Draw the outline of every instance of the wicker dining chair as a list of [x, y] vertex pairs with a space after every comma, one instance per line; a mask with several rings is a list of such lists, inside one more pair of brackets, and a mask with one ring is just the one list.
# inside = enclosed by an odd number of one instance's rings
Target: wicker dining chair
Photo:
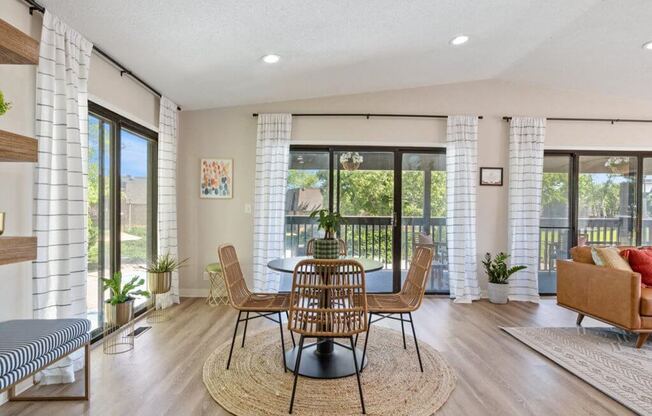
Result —
[[[281, 313], [287, 313], [290, 301], [289, 294], [260, 294], [250, 292], [246, 284], [234, 246], [226, 243], [218, 248], [218, 255], [222, 268], [223, 276], [225, 280], [227, 292], [231, 306], [238, 310], [238, 314], [226, 368], [229, 369], [234, 345], [240, 322], [244, 322], [244, 330], [240, 347], [244, 348], [248, 321], [254, 319], [263, 317], [279, 324], [284, 371], [287, 371], [286, 366], [283, 329]], [[292, 343], [295, 344], [294, 337], [291, 332]], [[257, 315], [250, 317], [250, 313]], [[244, 312], [246, 317], [241, 317]]]
[[[314, 242], [318, 239], [314, 238], [309, 240], [308, 240], [306, 244], [306, 255], [311, 257], [314, 253]], [[338, 239], [339, 245], [339, 253], [342, 257], [347, 255], [347, 244], [342, 238]]]
[[351, 346], [363, 415], [365, 411], [363, 393], [360, 378], [360, 372], [363, 361], [358, 365], [353, 336], [365, 332], [367, 328], [367, 306], [364, 268], [358, 261], [347, 259], [327, 260], [307, 259], [298, 263], [294, 270], [290, 304], [288, 329], [300, 335], [298, 352], [294, 370], [294, 381], [289, 411], [292, 413], [305, 338], [348, 338]]
[[[409, 270], [400, 292], [395, 294], [372, 294], [367, 297], [369, 317], [369, 324], [367, 328], [363, 353], [363, 363], [366, 356], [367, 345], [369, 338], [371, 324], [384, 319], [400, 320], [402, 332], [404, 349], [406, 349], [404, 322], [409, 322], [411, 326], [421, 373], [423, 371], [423, 367], [413, 320], [412, 313], [420, 307], [424, 296], [433, 256], [433, 248], [424, 245], [420, 245], [415, 247]], [[408, 314], [407, 320], [403, 315]], [[400, 318], [393, 316], [400, 314]], [[378, 318], [373, 320], [375, 314]]]

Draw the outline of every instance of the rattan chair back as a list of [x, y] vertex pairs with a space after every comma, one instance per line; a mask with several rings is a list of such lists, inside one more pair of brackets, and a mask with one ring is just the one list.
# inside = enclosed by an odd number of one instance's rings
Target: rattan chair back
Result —
[[294, 271], [289, 313], [289, 329], [302, 335], [310, 337], [348, 337], [366, 331], [367, 327], [367, 304], [365, 284], [365, 274], [363, 266], [357, 261], [348, 259], [328, 260], [307, 259], [298, 263]]
[[230, 303], [235, 307], [242, 305], [250, 297], [251, 293], [247, 287], [234, 246], [226, 243], [218, 248], [218, 255], [222, 268], [222, 273], [225, 280], [226, 287]]
[[425, 293], [427, 280], [429, 275], [433, 257], [433, 250], [432, 246], [426, 245], [415, 245], [414, 252], [407, 275], [402, 287], [400, 294], [403, 301], [408, 305], [410, 310], [415, 310], [419, 308], [422, 302]]

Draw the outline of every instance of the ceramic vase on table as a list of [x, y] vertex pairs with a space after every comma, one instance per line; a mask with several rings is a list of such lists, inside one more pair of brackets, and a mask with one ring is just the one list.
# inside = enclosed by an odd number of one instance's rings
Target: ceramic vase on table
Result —
[[313, 255], [315, 259], [339, 259], [339, 241], [336, 239], [317, 239], [314, 243], [314, 253]]

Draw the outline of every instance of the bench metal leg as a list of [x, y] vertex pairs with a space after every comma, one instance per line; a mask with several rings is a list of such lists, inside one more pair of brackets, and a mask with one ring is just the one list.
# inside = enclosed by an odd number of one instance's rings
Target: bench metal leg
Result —
[[[8, 390], [8, 401], [74, 401], [83, 400], [88, 401], [90, 398], [90, 342], [84, 345], [85, 362], [84, 369], [84, 395], [80, 396], [28, 396], [23, 394], [19, 396], [16, 395], [15, 385], [42, 370], [48, 366], [53, 364], [60, 360], [50, 363], [12, 385]], [[69, 355], [69, 354], [60, 358], [61, 359]]]

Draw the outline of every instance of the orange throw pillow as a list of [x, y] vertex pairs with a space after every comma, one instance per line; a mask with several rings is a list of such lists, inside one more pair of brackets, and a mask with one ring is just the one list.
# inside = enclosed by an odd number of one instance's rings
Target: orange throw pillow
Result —
[[652, 250], [646, 249], [626, 249], [621, 254], [629, 263], [633, 271], [641, 274], [642, 283], [647, 286], [652, 286]]

